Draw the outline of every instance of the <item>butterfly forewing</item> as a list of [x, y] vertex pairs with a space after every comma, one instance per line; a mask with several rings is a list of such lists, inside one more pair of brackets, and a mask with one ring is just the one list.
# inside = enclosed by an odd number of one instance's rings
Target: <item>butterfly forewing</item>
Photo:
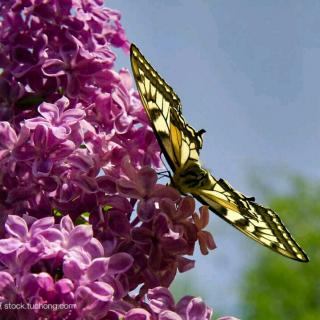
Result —
[[247, 197], [234, 189], [224, 179], [217, 180], [206, 170], [201, 167], [199, 160], [199, 153], [202, 146], [202, 136], [203, 130], [197, 131], [187, 124], [183, 116], [180, 100], [173, 90], [158, 74], [135, 46], [131, 44], [131, 61], [133, 73], [143, 104], [163, 153], [174, 174], [172, 178], [173, 185], [183, 193], [190, 193], [202, 203], [209, 206], [212, 211], [242, 232], [259, 243], [287, 257], [304, 262], [308, 261], [308, 257], [294, 240], [275, 212], [254, 202], [254, 198]]
[[172, 108], [180, 112], [181, 108], [180, 101], [179, 99], [172, 89], [158, 74], [147, 61], [140, 52], [137, 47], [131, 44], [131, 63], [134, 76], [140, 96], [160, 145], [163, 152], [173, 172], [177, 168], [181, 166], [181, 158], [180, 154], [181, 146], [181, 133], [172, 125], [170, 120]]

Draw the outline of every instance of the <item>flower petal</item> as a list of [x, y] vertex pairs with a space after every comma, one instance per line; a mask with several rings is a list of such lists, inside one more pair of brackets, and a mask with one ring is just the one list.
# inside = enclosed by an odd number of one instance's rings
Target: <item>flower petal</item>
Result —
[[38, 233], [47, 229], [53, 226], [54, 222], [54, 218], [52, 217], [46, 217], [35, 221], [30, 228], [30, 233], [33, 237]]
[[87, 277], [89, 281], [94, 281], [98, 279], [104, 275], [107, 271], [108, 264], [109, 260], [108, 258], [96, 258], [98, 259], [94, 259], [88, 268], [86, 272], [86, 277]]
[[[166, 311], [162, 311], [159, 315], [159, 318], [157, 319], [162, 320], [183, 320], [178, 314], [174, 312], [169, 310], [164, 310]], [[197, 319], [200, 320], [200, 319], [201, 318]]]
[[14, 146], [17, 141], [17, 135], [15, 131], [11, 126], [9, 122], [0, 122], [0, 148], [13, 149]]
[[193, 298], [189, 303], [187, 307], [186, 312], [188, 319], [193, 320], [205, 319], [205, 317], [207, 314], [207, 308], [201, 298]]
[[65, 63], [62, 61], [58, 59], [49, 59], [45, 61], [42, 66], [42, 72], [46, 75], [50, 77], [55, 77], [60, 76], [65, 74]]
[[69, 215], [67, 215], [63, 217], [62, 218], [60, 222], [60, 226], [61, 230], [65, 232], [65, 233], [69, 233], [74, 229], [74, 225]]
[[136, 183], [147, 193], [153, 190], [154, 185], [155, 186], [157, 179], [157, 175], [155, 171], [152, 168], [148, 167], [143, 167], [143, 168], [139, 170]]
[[0, 292], [2, 296], [3, 294], [3, 292], [9, 287], [14, 285], [14, 279], [8, 272], [0, 271]]
[[68, 242], [68, 248], [70, 248], [74, 246], [79, 246], [81, 247], [88, 243], [91, 239], [92, 239], [93, 235], [92, 227], [88, 225], [80, 225], [78, 226], [77, 226], [71, 231]]
[[26, 221], [22, 218], [18, 216], [14, 215], [8, 215], [5, 225], [5, 230], [13, 236], [18, 238], [22, 240], [22, 239], [26, 238], [28, 231], [28, 229]]
[[174, 307], [174, 299], [171, 293], [167, 288], [161, 287], [155, 287], [157, 288], [150, 289], [148, 292], [147, 296], [150, 301], [150, 309], [156, 313], [160, 313], [162, 311], [169, 309], [173, 309]]
[[133, 260], [132, 256], [127, 253], [123, 253], [125, 252], [121, 253], [118, 253], [111, 256], [108, 265], [108, 273], [113, 274], [119, 274], [124, 272], [128, 270], [132, 265], [134, 260]]
[[141, 308], [134, 308], [132, 309], [126, 313], [125, 320], [151, 320], [151, 314], [147, 311]]
[[22, 242], [20, 240], [12, 238], [8, 239], [0, 239], [0, 254], [7, 254], [16, 251], [22, 244]]

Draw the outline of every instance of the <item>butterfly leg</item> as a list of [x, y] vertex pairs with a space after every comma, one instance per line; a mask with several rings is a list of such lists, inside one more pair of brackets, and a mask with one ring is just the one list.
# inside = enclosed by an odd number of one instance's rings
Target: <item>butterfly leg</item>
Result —
[[167, 170], [163, 171], [157, 172], [157, 174], [159, 178], [159, 179], [168, 178], [171, 180], [171, 173]]

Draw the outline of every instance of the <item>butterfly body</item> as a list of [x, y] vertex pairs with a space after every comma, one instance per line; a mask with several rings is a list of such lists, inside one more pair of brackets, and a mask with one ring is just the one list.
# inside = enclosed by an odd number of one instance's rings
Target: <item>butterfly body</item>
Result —
[[233, 188], [229, 183], [222, 179], [216, 179], [210, 172], [201, 166], [199, 156], [203, 143], [203, 136], [204, 130], [197, 131], [186, 122], [183, 116], [180, 100], [174, 91], [153, 68], [140, 52], [136, 46], [131, 45], [131, 62], [133, 73], [141, 99], [162, 151], [172, 171], [171, 184], [183, 194], [191, 194], [199, 201], [224, 220], [252, 239], [278, 253], [295, 260], [303, 262], [309, 261], [308, 257], [292, 237], [276, 213], [272, 210], [256, 203], [254, 197], [247, 197]]
[[178, 189], [183, 193], [192, 193], [198, 189], [199, 187], [203, 188], [204, 187], [210, 187], [211, 183], [210, 178], [208, 171], [202, 168], [199, 162], [193, 160], [189, 160], [182, 168], [177, 169], [172, 177], [172, 185]]

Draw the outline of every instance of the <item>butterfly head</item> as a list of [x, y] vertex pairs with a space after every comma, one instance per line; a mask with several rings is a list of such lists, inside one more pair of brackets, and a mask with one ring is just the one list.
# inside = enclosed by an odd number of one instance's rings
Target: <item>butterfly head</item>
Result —
[[207, 131], [203, 129], [202, 129], [197, 132], [196, 133], [196, 137], [197, 141], [198, 149], [201, 149], [203, 144], [203, 134]]

